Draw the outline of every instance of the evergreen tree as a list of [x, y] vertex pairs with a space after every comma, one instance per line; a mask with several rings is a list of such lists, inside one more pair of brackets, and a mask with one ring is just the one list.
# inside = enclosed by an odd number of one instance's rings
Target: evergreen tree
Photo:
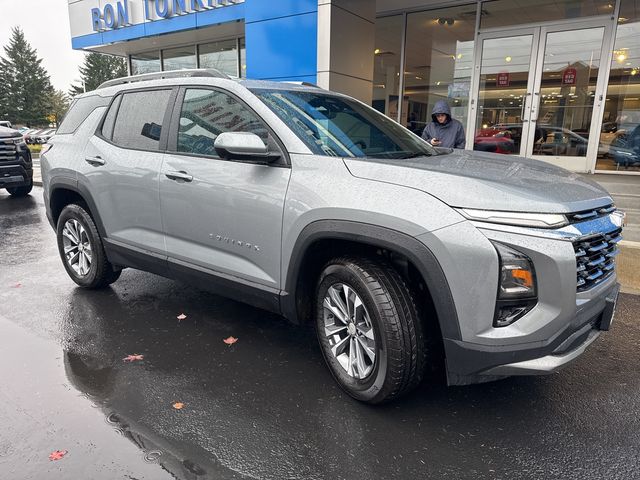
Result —
[[116, 78], [127, 76], [127, 68], [125, 58], [92, 52], [86, 55], [83, 64], [79, 69], [81, 80], [80, 85], [72, 85], [70, 92], [71, 95], [75, 95], [94, 90], [103, 82]]
[[4, 46], [5, 56], [0, 58], [0, 117], [10, 121], [15, 125], [39, 126], [48, 125], [48, 100], [53, 90], [49, 76], [41, 64], [42, 60], [37, 57], [37, 53], [26, 40], [22, 31], [19, 27], [14, 27], [8, 46]]

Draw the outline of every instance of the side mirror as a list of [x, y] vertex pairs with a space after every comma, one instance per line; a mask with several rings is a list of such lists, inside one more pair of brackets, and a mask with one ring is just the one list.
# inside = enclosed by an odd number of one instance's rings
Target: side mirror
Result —
[[217, 136], [214, 143], [214, 148], [220, 157], [228, 159], [234, 159], [252, 161], [262, 163], [269, 163], [280, 157], [280, 155], [268, 152], [268, 148], [259, 136], [253, 133], [247, 132], [224, 132]]

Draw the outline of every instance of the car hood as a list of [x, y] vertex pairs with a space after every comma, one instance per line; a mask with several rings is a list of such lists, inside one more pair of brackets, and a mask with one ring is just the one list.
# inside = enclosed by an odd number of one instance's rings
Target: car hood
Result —
[[586, 210], [609, 204], [613, 202], [608, 192], [596, 183], [573, 173], [545, 162], [519, 157], [453, 149], [452, 153], [412, 159], [357, 159], [345, 158], [345, 163], [351, 174], [356, 177], [400, 185], [421, 190], [454, 207], [521, 212], [548, 213], [566, 213]]
[[21, 134], [16, 130], [5, 127], [0, 126], [0, 138], [8, 138], [21, 137]]

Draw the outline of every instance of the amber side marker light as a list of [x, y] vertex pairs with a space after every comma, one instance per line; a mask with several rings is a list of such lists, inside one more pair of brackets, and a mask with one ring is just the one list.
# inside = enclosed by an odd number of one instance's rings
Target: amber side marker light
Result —
[[525, 254], [505, 245], [496, 242], [492, 242], [498, 254], [500, 266], [498, 291], [494, 319], [494, 327], [504, 327], [512, 324], [531, 311], [537, 303], [537, 289], [535, 271], [532, 260]]

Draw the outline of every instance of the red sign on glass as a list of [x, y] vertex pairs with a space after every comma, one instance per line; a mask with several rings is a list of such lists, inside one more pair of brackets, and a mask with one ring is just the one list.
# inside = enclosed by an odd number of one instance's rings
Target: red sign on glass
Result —
[[568, 68], [564, 70], [562, 78], [562, 84], [565, 85], [576, 85], [577, 71], [575, 68]]
[[496, 86], [499, 87], [508, 87], [510, 84], [510, 74], [507, 72], [501, 72], [497, 74], [496, 79]]

